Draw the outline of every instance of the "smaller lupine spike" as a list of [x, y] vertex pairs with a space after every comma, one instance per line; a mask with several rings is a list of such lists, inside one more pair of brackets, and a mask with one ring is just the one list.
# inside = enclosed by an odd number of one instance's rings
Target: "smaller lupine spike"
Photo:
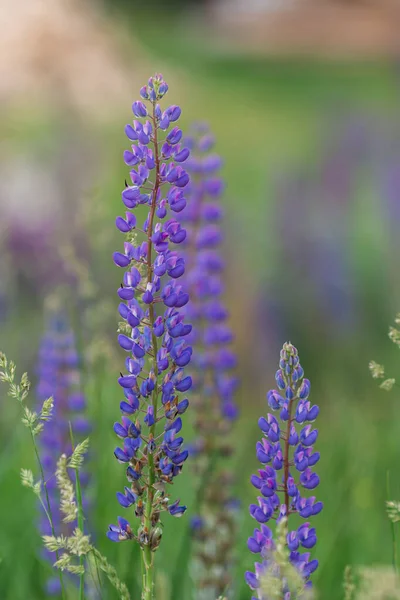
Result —
[[[308, 520], [319, 513], [323, 507], [322, 502], [316, 500], [315, 496], [304, 496], [305, 492], [315, 489], [319, 483], [319, 477], [312, 469], [319, 459], [319, 453], [313, 450], [313, 445], [318, 436], [318, 432], [311, 424], [319, 414], [319, 408], [309, 402], [310, 386], [309, 380], [304, 378], [304, 372], [300, 364], [297, 349], [290, 343], [285, 343], [281, 351], [279, 367], [275, 377], [278, 389], [268, 391], [267, 400], [270, 408], [278, 413], [276, 418], [271, 412], [259, 419], [259, 426], [264, 436], [256, 446], [256, 455], [262, 466], [257, 475], [251, 476], [251, 483], [259, 493], [256, 504], [250, 505], [250, 514], [258, 522], [259, 526], [248, 540], [248, 549], [255, 554], [260, 554], [262, 562], [255, 564], [255, 573], [247, 572], [245, 578], [250, 588], [256, 592], [258, 600], [267, 600], [261, 581], [265, 574], [276, 570], [274, 555], [276, 544], [272, 531], [267, 523], [274, 521], [278, 524], [284, 519], [289, 527], [286, 536], [286, 545], [290, 562], [302, 576], [305, 590], [311, 586], [310, 576], [318, 568], [318, 561], [311, 558], [309, 551], [315, 546], [317, 539], [315, 529]], [[285, 600], [301, 597], [290, 591], [287, 577], [282, 574], [280, 591]], [[294, 513], [307, 520], [295, 529], [290, 530], [290, 518]]]

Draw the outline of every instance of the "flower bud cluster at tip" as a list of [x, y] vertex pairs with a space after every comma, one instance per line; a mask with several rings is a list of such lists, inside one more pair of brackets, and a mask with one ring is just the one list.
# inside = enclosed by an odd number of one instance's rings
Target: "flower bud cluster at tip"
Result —
[[[189, 403], [182, 395], [192, 387], [192, 379], [184, 371], [191, 359], [192, 348], [186, 340], [192, 329], [190, 324], [185, 323], [182, 308], [189, 302], [189, 294], [179, 280], [186, 270], [183, 256], [174, 249], [186, 239], [186, 231], [176, 217], [186, 206], [186, 189], [190, 178], [182, 165], [189, 157], [190, 150], [181, 143], [182, 132], [176, 124], [181, 114], [181, 108], [174, 104], [163, 110], [159, 103], [169, 89], [161, 75], [155, 75], [140, 91], [141, 99], [131, 105], [135, 118], [125, 129], [128, 139], [132, 142], [131, 149], [124, 152], [125, 163], [132, 168], [130, 172], [131, 185], [127, 185], [122, 193], [122, 200], [127, 210], [124, 217], [117, 217], [116, 226], [126, 237], [124, 252], [116, 252], [113, 257], [116, 265], [125, 269], [118, 293], [120, 298], [119, 313], [122, 319], [118, 341], [122, 349], [126, 351], [125, 372], [118, 380], [124, 394], [120, 407], [122, 415], [121, 421], [114, 424], [114, 431], [123, 441], [122, 447], [116, 447], [115, 455], [119, 462], [125, 464], [128, 483], [124, 491], [117, 494], [118, 503], [125, 508], [133, 507], [141, 525], [135, 533], [127, 520], [120, 517], [117, 525], [110, 525], [108, 536], [112, 541], [136, 539], [142, 547], [148, 544], [154, 551], [161, 540], [161, 529], [157, 525], [162, 511], [167, 510], [172, 516], [181, 516], [187, 508], [176, 502], [170, 502], [165, 492], [165, 484], [171, 483], [180, 472], [189, 452], [183, 446], [181, 415], [186, 411]], [[140, 205], [147, 207], [149, 212], [139, 227], [133, 210]], [[152, 506], [150, 531], [145, 507], [150, 499]]]
[[[54, 405], [51, 419], [46, 423], [39, 438], [39, 447], [54, 526], [56, 535], [71, 533], [76, 526], [76, 522], [66, 524], [61, 521], [60, 512], [60, 500], [55, 475], [58, 457], [63, 454], [70, 455], [72, 450], [70, 432], [71, 427], [76, 444], [90, 433], [91, 427], [86, 415], [86, 401], [81, 389], [80, 360], [76, 349], [75, 338], [65, 316], [61, 314], [52, 314], [48, 320], [46, 332], [41, 341], [37, 368], [37, 383], [36, 394], [39, 406], [46, 398], [53, 397]], [[60, 591], [60, 582], [58, 578], [52, 578], [48, 581], [47, 588], [49, 593], [57, 595]], [[47, 518], [43, 513], [40, 524], [40, 530], [43, 535], [52, 535], [51, 527]], [[80, 479], [83, 492], [88, 483], [89, 477], [88, 472], [80, 472]], [[54, 555], [46, 550], [46, 557], [54, 563]], [[87, 509], [89, 504], [83, 496], [83, 506]]]
[[248, 540], [248, 547], [250, 551], [261, 556], [262, 562], [255, 564], [255, 573], [246, 572], [246, 581], [252, 590], [260, 590], [260, 576], [270, 567], [269, 559], [275, 547], [272, 530], [265, 524], [272, 520], [278, 522], [285, 517], [290, 528], [290, 514], [296, 514], [307, 521], [294, 530], [289, 530], [286, 539], [290, 562], [303, 575], [305, 588], [312, 586], [309, 577], [318, 568], [318, 560], [310, 558], [310, 551], [315, 545], [317, 540], [315, 529], [307, 520], [321, 512], [323, 505], [315, 496], [305, 496], [306, 491], [315, 489], [319, 483], [319, 476], [312, 470], [320, 457], [319, 452], [314, 451], [313, 446], [318, 436], [318, 430], [313, 429], [312, 423], [318, 416], [319, 408], [309, 402], [310, 382], [304, 376], [296, 348], [291, 343], [285, 343], [281, 351], [279, 367], [275, 377], [278, 389], [270, 390], [267, 395], [268, 404], [271, 410], [278, 413], [277, 417], [270, 413], [260, 418], [258, 423], [264, 437], [256, 445], [256, 457], [263, 466], [251, 479], [251, 483], [259, 492], [258, 503], [250, 505], [250, 515], [261, 525]]
[[229, 315], [223, 300], [224, 288], [222, 281], [225, 267], [221, 254], [223, 212], [220, 201], [225, 186], [219, 172], [222, 165], [221, 157], [214, 152], [215, 141], [206, 124], [194, 124], [185, 142], [192, 152], [186, 164], [190, 177], [186, 195], [189, 201], [187, 209], [178, 216], [187, 229], [187, 236], [184, 243], [186, 270], [184, 278], [187, 282], [191, 300], [184, 310], [194, 327], [188, 338], [195, 351], [192, 363], [193, 387], [192, 412], [196, 437], [191, 446], [192, 471], [196, 474], [200, 488], [197, 506], [198, 514], [192, 517], [192, 532], [195, 542], [194, 546], [195, 584], [201, 597], [218, 597], [231, 585], [232, 577], [233, 551], [237, 517], [237, 503], [232, 490], [235, 479], [226, 459], [234, 452], [228, 436], [238, 415], [238, 411], [234, 398], [238, 380], [233, 371], [236, 365], [236, 357], [231, 348], [233, 337], [228, 321]]

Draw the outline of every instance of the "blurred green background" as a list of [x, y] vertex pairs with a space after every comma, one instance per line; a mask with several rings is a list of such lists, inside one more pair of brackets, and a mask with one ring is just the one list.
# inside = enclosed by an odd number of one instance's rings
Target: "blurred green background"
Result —
[[[385, 335], [400, 305], [399, 255], [400, 241], [400, 152], [399, 77], [397, 63], [391, 56], [330, 58], [309, 54], [288, 55], [246, 50], [246, 43], [220, 36], [206, 5], [163, 7], [150, 4], [147, 11], [129, 2], [105, 5], [55, 2], [45, 19], [54, 36], [31, 32], [40, 22], [40, 14], [28, 14], [26, 56], [14, 59], [0, 119], [4, 142], [0, 189], [0, 348], [34, 379], [39, 338], [43, 332], [46, 298], [62, 285], [62, 298], [75, 323], [85, 364], [84, 382], [93, 424], [90, 464], [94, 482], [89, 523], [97, 544], [130, 586], [133, 598], [139, 597], [139, 556], [133, 544], [112, 545], [104, 534], [119, 512], [114, 493], [123, 486], [124, 472], [112, 456], [115, 442], [112, 426], [119, 413], [118, 374], [124, 359], [115, 342], [118, 277], [110, 256], [122, 244], [113, 224], [121, 209], [120, 193], [127, 171], [121, 157], [126, 144], [123, 127], [131, 118], [130, 106], [150, 74], [161, 71], [170, 86], [168, 102], [182, 105], [184, 128], [194, 120], [208, 121], [217, 138], [217, 150], [223, 157], [227, 190], [223, 200], [226, 212], [224, 253], [227, 260], [227, 298], [239, 361], [241, 415], [234, 432], [237, 495], [242, 503], [237, 543], [236, 598], [250, 597], [242, 573], [254, 564], [245, 542], [255, 526], [246, 509], [255, 496], [248, 479], [257, 467], [254, 449], [259, 435], [257, 417], [267, 412], [265, 394], [273, 385], [280, 347], [288, 338], [298, 347], [305, 372], [312, 382], [312, 400], [320, 405], [318, 449], [321, 453], [319, 497], [326, 507], [315, 520], [319, 540], [314, 553], [321, 565], [313, 579], [322, 599], [342, 599], [342, 575], [346, 564], [389, 564], [392, 560], [391, 533], [385, 510], [387, 472], [391, 473], [391, 498], [400, 498], [398, 392], [384, 393], [367, 372], [371, 358], [386, 364], [388, 373], [398, 372], [398, 352]], [[5, 600], [40, 599], [49, 567], [39, 556], [40, 539], [36, 528], [37, 508], [33, 496], [20, 486], [19, 469], [35, 465], [30, 441], [17, 409], [1, 387], [0, 518], [0, 598]], [[191, 597], [190, 572], [179, 561], [190, 517], [179, 520], [165, 519], [165, 535], [158, 553], [160, 599]], [[193, 496], [189, 461], [173, 490], [190, 509]], [[95, 293], [82, 294], [82, 281], [89, 277]], [[104, 598], [114, 598], [112, 589], [104, 589]], [[80, 268], [80, 285], [76, 285], [76, 262]]]

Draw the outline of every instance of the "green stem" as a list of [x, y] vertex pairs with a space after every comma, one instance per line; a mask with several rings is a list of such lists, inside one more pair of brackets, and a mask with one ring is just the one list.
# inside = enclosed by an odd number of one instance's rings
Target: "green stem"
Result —
[[[82, 498], [82, 494], [79, 476], [79, 469], [77, 468], [73, 470], [75, 470], [75, 480], [76, 494], [78, 509], [78, 517], [77, 519], [78, 527], [83, 534], [84, 532], [84, 518]], [[84, 555], [80, 555], [79, 560], [80, 566], [84, 569], [80, 575], [79, 594], [79, 600], [85, 600], [85, 583], [84, 560]], [[75, 448], [72, 429], [71, 423], [69, 423], [72, 451], [73, 453]]]
[[294, 398], [289, 401], [288, 411], [289, 415], [287, 425], [285, 441], [284, 450], [284, 476], [283, 480], [284, 490], [284, 495], [286, 511], [286, 518], [288, 519], [289, 515], [290, 501], [288, 490], [289, 467], [290, 457], [290, 447], [289, 443], [290, 431], [292, 423], [292, 417], [291, 413]]
[[146, 586], [146, 582], [144, 560], [144, 554], [145, 553], [141, 552], [141, 565], [142, 583], [142, 590], [144, 590]]
[[[76, 468], [75, 472], [76, 480], [76, 491], [78, 507], [78, 526], [81, 531], [84, 532], [84, 519], [83, 514], [82, 499], [80, 483], [79, 476], [79, 472]], [[84, 589], [85, 578], [85, 574], [83, 571], [80, 576], [79, 596], [79, 600], [84, 600], [85, 596]], [[84, 568], [84, 557], [82, 554], [79, 558], [80, 565]]]
[[144, 566], [143, 577], [142, 600], [153, 600], [154, 596], [154, 555], [151, 550], [150, 545], [146, 545], [143, 549], [143, 558]]
[[[154, 494], [155, 490], [153, 486], [155, 482], [155, 467], [153, 453], [148, 453], [148, 475], [147, 496], [144, 513], [144, 527], [145, 533], [148, 537], [148, 541], [142, 548], [142, 557], [144, 568], [143, 579], [142, 600], [153, 600], [154, 596], [154, 555], [152, 552], [150, 544], [150, 537], [152, 526], [152, 517]], [[154, 131], [154, 136], [155, 180], [149, 217], [149, 222], [147, 232], [148, 243], [147, 262], [147, 283], [151, 283], [153, 271], [152, 260], [152, 244], [153, 226], [156, 207], [157, 196], [160, 185], [160, 162], [157, 135], [157, 126], [155, 112], [155, 103], [153, 103], [153, 114], [152, 118]], [[155, 317], [154, 304], [149, 304], [149, 326], [152, 332], [152, 342], [153, 350], [152, 357], [153, 369], [155, 380], [155, 386], [152, 395], [152, 403], [155, 422], [157, 417], [158, 394], [157, 339], [154, 333], [154, 327]], [[150, 428], [149, 437], [154, 438], [156, 424], [154, 423]]]
[[[391, 519], [390, 521], [391, 525], [392, 541], [392, 561], [393, 567], [396, 572], [398, 572], [397, 559], [397, 548], [396, 531], [395, 524]], [[386, 481], [387, 495], [387, 496], [389, 500], [391, 496], [390, 492], [390, 488], [389, 471], [387, 471]]]
[[[42, 485], [45, 492], [46, 501], [47, 507], [47, 511], [41, 499], [42, 506], [45, 510], [46, 515], [48, 519], [53, 537], [56, 537], [56, 534], [53, 521], [50, 501], [47, 488], [47, 484], [45, 479], [43, 466], [40, 457], [34, 434], [32, 429], [30, 429], [33, 444], [36, 457], [39, 467]], [[62, 599], [65, 600], [66, 596], [65, 585], [64, 587], [63, 575], [62, 571], [58, 569], [58, 574], [60, 582]], [[59, 553], [56, 549], [56, 559], [59, 560]]]

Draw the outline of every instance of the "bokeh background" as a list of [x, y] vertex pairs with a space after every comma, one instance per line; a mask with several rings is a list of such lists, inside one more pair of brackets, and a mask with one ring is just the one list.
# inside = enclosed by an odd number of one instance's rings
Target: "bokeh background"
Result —
[[[131, 104], [149, 75], [161, 71], [170, 85], [169, 101], [183, 106], [183, 125], [206, 119], [217, 137], [227, 183], [224, 251], [228, 264], [226, 301], [231, 313], [239, 361], [241, 416], [235, 430], [237, 494], [243, 506], [238, 518], [236, 598], [249, 598], [242, 573], [254, 563], [245, 543], [254, 526], [246, 508], [255, 495], [248, 478], [257, 466], [254, 451], [258, 417], [267, 411], [265, 393], [273, 385], [279, 350], [286, 339], [297, 345], [306, 374], [312, 381], [312, 400], [321, 405], [318, 448], [321, 452], [319, 496], [326, 506], [317, 520], [319, 570], [314, 579], [322, 599], [342, 599], [342, 576], [345, 564], [390, 564], [392, 553], [390, 527], [385, 514], [386, 480], [389, 471], [392, 498], [400, 498], [400, 428], [398, 392], [386, 393], [370, 377], [367, 364], [371, 358], [386, 364], [388, 373], [398, 371], [398, 351], [387, 338], [387, 329], [400, 305], [400, 86], [399, 3], [391, 0], [229, 0], [165, 2], [124, 0], [6, 0], [1, 4], [0, 75], [1, 127], [0, 212], [0, 347], [34, 380], [38, 346], [48, 308], [57, 290], [74, 323], [83, 357], [85, 390], [94, 427], [91, 440], [92, 508], [88, 521], [98, 545], [139, 597], [139, 558], [133, 544], [112, 545], [103, 533], [119, 512], [114, 492], [121, 488], [125, 471], [114, 461], [112, 423], [119, 418], [119, 393], [117, 377], [125, 356], [115, 343], [118, 273], [110, 257], [122, 244], [113, 222], [121, 210], [120, 194], [127, 171], [121, 156], [126, 144], [123, 127], [131, 118]], [[31, 494], [20, 486], [19, 469], [34, 465], [30, 442], [17, 408], [0, 389], [0, 598], [5, 600], [40, 599], [49, 567], [38, 554], [37, 507]], [[158, 553], [160, 599], [190, 598], [190, 575], [180, 562], [189, 519], [165, 520], [165, 537]], [[189, 461], [175, 491], [188, 506], [193, 500]], [[104, 598], [114, 598], [113, 590], [104, 589]]]

